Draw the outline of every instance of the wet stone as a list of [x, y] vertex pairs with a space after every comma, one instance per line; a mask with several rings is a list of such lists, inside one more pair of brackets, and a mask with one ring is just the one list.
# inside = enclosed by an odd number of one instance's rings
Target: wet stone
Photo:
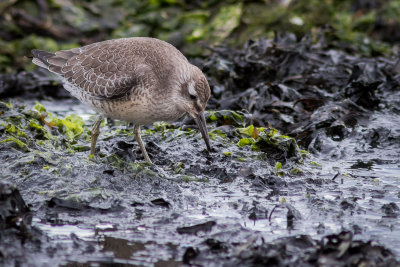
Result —
[[40, 249], [42, 242], [44, 241], [42, 232], [31, 225], [32, 221], [32, 214], [30, 209], [21, 196], [19, 191], [16, 186], [8, 183], [0, 182], [0, 260], [1, 264], [12, 265], [16, 262], [25, 262], [33, 257], [29, 254]]
[[389, 217], [396, 218], [400, 215], [400, 209], [396, 203], [390, 202], [392, 203], [386, 204], [385, 203], [382, 207], [382, 211], [384, 212], [385, 216]]
[[180, 234], [186, 234], [195, 235], [199, 232], [208, 232], [212, 230], [213, 226], [215, 226], [217, 222], [211, 221], [203, 223], [191, 226], [177, 228], [177, 232]]
[[21, 223], [22, 228], [24, 222], [18, 222], [26, 214], [31, 210], [28, 207], [25, 203], [20, 194], [18, 189], [14, 186], [10, 184], [1, 182], [0, 185], [0, 229], [4, 230], [8, 228], [19, 227], [18, 225]]

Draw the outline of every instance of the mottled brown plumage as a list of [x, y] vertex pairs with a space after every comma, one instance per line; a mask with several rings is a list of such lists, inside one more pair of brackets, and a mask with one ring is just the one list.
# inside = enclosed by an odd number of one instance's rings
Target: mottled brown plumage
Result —
[[[140, 137], [140, 125], [152, 123], [156, 121], [170, 121], [178, 119], [187, 112], [195, 119], [206, 142], [208, 150], [210, 148], [207, 130], [205, 124], [203, 112], [210, 95], [210, 89], [207, 81], [201, 70], [188, 62], [184, 55], [171, 45], [159, 39], [140, 37], [109, 40], [96, 43], [82, 47], [50, 53], [45, 51], [33, 50], [33, 63], [59, 75], [63, 80], [64, 86], [71, 94], [94, 109], [102, 116], [133, 122], [135, 126], [135, 136], [147, 161], [151, 162], [148, 156]], [[96, 136], [100, 123], [96, 123], [94, 127], [94, 136], [92, 136], [92, 153], [94, 153], [94, 148], [98, 134]]]

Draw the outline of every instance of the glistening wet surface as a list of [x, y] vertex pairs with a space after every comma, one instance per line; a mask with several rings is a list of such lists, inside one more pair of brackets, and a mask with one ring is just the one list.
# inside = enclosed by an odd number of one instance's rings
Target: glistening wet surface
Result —
[[[14, 257], [4, 257], [11, 263], [30, 260], [34, 265], [58, 264], [67, 266], [116, 264], [146, 266], [177, 266], [185, 264], [196, 264], [205, 266], [304, 265], [336, 265], [371, 263], [382, 266], [397, 266], [400, 258], [400, 222], [400, 166], [399, 71], [395, 59], [368, 59], [333, 50], [323, 52], [306, 41], [296, 42], [289, 37], [251, 42], [242, 50], [219, 49], [208, 60], [198, 61], [209, 79], [213, 92], [206, 117], [214, 151], [208, 154], [203, 139], [189, 118], [172, 124], [158, 123], [143, 129], [143, 139], [154, 165], [146, 165], [133, 137], [132, 126], [122, 122], [109, 120], [102, 124], [97, 156], [89, 158], [90, 126], [94, 119], [82, 105], [67, 98], [56, 101], [40, 100], [42, 106], [23, 98], [1, 105], [1, 145], [0, 159], [3, 164], [2, 181], [14, 183], [31, 210], [32, 222], [15, 212], [21, 223], [11, 223], [13, 229], [25, 237], [26, 246], [21, 250], [20, 239], [8, 232], [2, 235], [13, 241], [13, 246], [0, 248], [3, 254], [19, 251]], [[83, 120], [71, 114], [83, 115]]]

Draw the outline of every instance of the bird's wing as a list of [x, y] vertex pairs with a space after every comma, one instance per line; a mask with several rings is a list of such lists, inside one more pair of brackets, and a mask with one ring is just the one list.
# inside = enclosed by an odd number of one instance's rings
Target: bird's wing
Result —
[[99, 98], [116, 98], [123, 97], [129, 94], [139, 86], [143, 88], [147, 85], [155, 84], [156, 76], [150, 64], [146, 63], [146, 54], [139, 49], [133, 50], [128, 47], [129, 43], [104, 41], [79, 48], [58, 51], [55, 54], [38, 50], [33, 50], [32, 53], [34, 57], [33, 62], [38, 65], [46, 68], [64, 78], [67, 83], [80, 89], [91, 96]]

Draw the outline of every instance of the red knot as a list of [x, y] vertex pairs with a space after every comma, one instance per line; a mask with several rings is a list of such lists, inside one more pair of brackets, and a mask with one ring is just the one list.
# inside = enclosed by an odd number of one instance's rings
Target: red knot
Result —
[[65, 88], [75, 97], [95, 110], [100, 115], [92, 127], [91, 154], [95, 153], [96, 142], [100, 132], [99, 128], [103, 118], [108, 117], [134, 123], [134, 135], [147, 162], [152, 163], [148, 155], [140, 134], [140, 127], [158, 121], [173, 121], [188, 113], [195, 121], [205, 141], [207, 149], [211, 150], [204, 114], [205, 107], [210, 96], [210, 89], [206, 78], [200, 69], [188, 62], [187, 58], [171, 44], [157, 39], [144, 37], [135, 37], [103, 41], [78, 48], [63, 50], [54, 53], [38, 50], [33, 50], [33, 63], [41, 67], [45, 68], [61, 77]]

